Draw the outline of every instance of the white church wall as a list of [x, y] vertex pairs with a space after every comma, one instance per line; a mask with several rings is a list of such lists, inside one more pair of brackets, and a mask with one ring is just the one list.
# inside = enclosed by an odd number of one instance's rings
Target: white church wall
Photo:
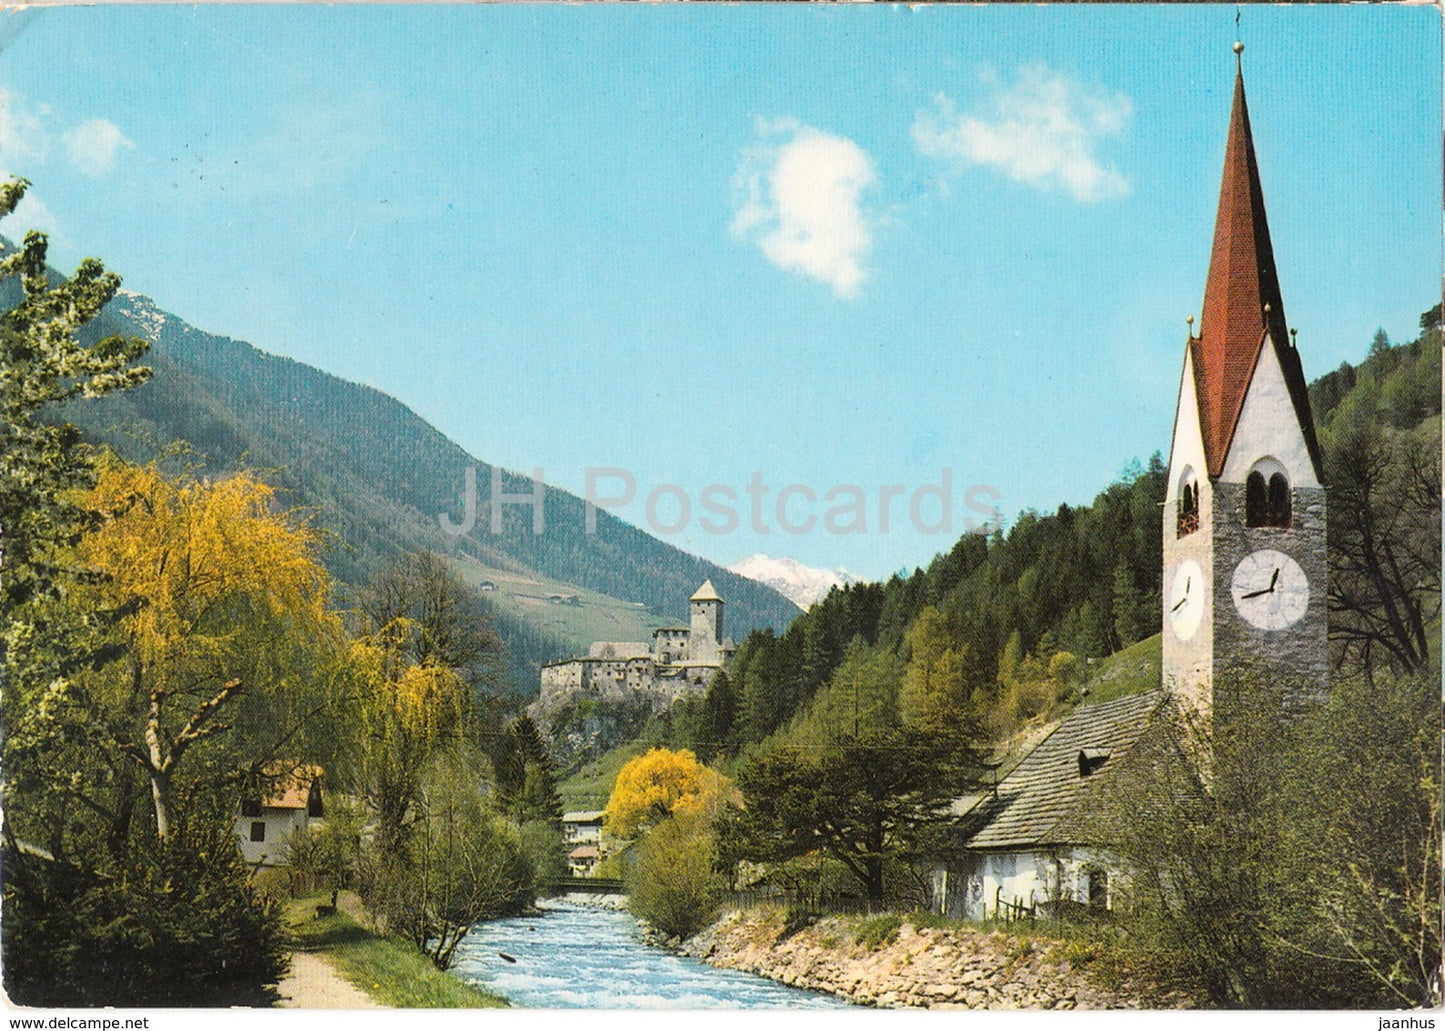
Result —
[[1272, 457], [1283, 466], [1292, 488], [1312, 488], [1320, 486], [1314, 472], [1308, 449], [1275, 348], [1267, 340], [1260, 355], [1241, 410], [1233, 438], [1220, 479], [1233, 483], [1243, 483], [1254, 463], [1262, 457]]

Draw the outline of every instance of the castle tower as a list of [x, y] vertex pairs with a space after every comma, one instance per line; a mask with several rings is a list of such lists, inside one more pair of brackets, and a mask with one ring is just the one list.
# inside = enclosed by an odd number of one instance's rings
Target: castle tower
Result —
[[1209, 718], [1225, 700], [1215, 697], [1215, 679], [1229, 670], [1256, 669], [1275, 682], [1323, 692], [1328, 678], [1325, 497], [1321, 459], [1300, 359], [1285, 319], [1252, 138], [1239, 59], [1212, 252], [1197, 337], [1192, 324], [1184, 355], [1163, 515], [1163, 686]]
[[701, 664], [719, 664], [723, 661], [722, 650], [723, 639], [722, 626], [724, 601], [717, 593], [708, 578], [690, 600], [690, 629], [688, 653], [690, 661]]

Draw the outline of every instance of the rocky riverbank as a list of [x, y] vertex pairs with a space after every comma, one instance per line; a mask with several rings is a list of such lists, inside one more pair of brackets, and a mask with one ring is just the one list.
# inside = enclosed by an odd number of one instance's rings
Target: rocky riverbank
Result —
[[782, 911], [762, 909], [728, 913], [710, 927], [679, 946], [682, 952], [718, 967], [752, 972], [796, 987], [828, 992], [858, 1004], [886, 1007], [1053, 1010], [1188, 1007], [1191, 1000], [1136, 984], [1105, 988], [1081, 969], [1096, 959], [1087, 945], [990, 930], [967, 928], [916, 928], [906, 922], [891, 931], [887, 921], [831, 916], [798, 929], [786, 928]]

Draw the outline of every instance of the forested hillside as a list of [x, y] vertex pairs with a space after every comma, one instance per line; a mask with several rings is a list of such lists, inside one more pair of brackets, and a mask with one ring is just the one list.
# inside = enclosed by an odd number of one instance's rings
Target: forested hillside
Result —
[[[122, 293], [83, 334], [87, 342], [111, 335], [139, 336], [153, 343], [145, 361], [156, 371], [151, 381], [137, 390], [68, 408], [65, 413], [92, 440], [109, 445], [128, 460], [147, 461], [177, 440], [188, 442], [204, 471], [214, 474], [245, 466], [266, 471], [294, 504], [316, 510], [318, 524], [330, 541], [326, 563], [342, 583], [359, 585], [399, 554], [424, 548], [472, 558], [482, 566], [560, 581], [643, 606], [659, 618], [686, 619], [686, 600], [709, 576], [727, 600], [727, 631], [740, 638], [755, 628], [786, 626], [798, 609], [773, 590], [686, 553], [600, 511], [595, 534], [585, 533], [583, 499], [551, 487], [545, 492], [546, 532], [532, 534], [530, 507], [508, 506], [500, 535], [487, 532], [487, 501], [492, 467], [472, 457], [399, 402], [378, 390], [343, 380], [296, 361], [266, 354], [246, 343], [206, 333], [158, 309], [144, 296]], [[569, 655], [575, 645], [502, 608], [492, 606], [497, 628], [508, 649], [510, 689], [523, 695], [535, 692], [539, 664]], [[475, 468], [480, 503], [477, 526], [461, 538], [442, 532], [436, 517], [444, 512], [459, 522], [466, 468]], [[530, 481], [507, 473], [502, 488], [511, 494], [530, 491]]]
[[[735, 753], [781, 729], [851, 661], [890, 677], [904, 708], [924, 697], [975, 719], [988, 737], [1006, 734], [1027, 719], [1075, 698], [1089, 686], [1091, 662], [1159, 632], [1161, 505], [1167, 472], [1157, 452], [1146, 464], [1135, 461], [1087, 507], [1060, 506], [1054, 513], [1023, 512], [1005, 532], [967, 536], [910, 576], [836, 589], [780, 635], [762, 631], [745, 639], [723, 681], [704, 699], [677, 712], [671, 737], [708, 757]], [[1310, 386], [1326, 460], [1331, 542], [1331, 635], [1336, 661], [1370, 658], [1411, 670], [1438, 663], [1440, 596], [1440, 307], [1421, 316], [1421, 336], [1410, 344], [1393, 347], [1381, 331], [1358, 366], [1346, 363]]]

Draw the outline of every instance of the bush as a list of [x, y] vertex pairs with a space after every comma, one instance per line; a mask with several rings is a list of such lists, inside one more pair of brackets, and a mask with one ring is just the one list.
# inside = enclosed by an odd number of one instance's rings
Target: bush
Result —
[[1441, 959], [1441, 897], [1440, 698], [1438, 677], [1376, 673], [1337, 679], [1325, 704], [1285, 709], [1272, 681], [1250, 675], [1215, 679], [1216, 731], [1207, 741], [1213, 752], [1214, 778], [1209, 792], [1150, 767], [1145, 777], [1120, 782], [1123, 795], [1107, 808], [1122, 813], [1151, 812], [1150, 821], [1130, 820], [1115, 844], [1132, 868], [1133, 912], [1125, 924], [1135, 956], [1157, 980], [1176, 978], [1220, 1006], [1367, 1009], [1433, 1005]]
[[382, 927], [411, 941], [443, 971], [449, 968], [456, 947], [474, 924], [483, 919], [520, 913], [534, 901], [533, 869], [526, 858], [517, 828], [496, 812], [462, 754], [441, 757], [428, 772], [422, 792], [422, 803], [416, 816], [386, 848], [380, 841], [362, 853], [358, 878], [360, 898]]
[[357, 875], [360, 853], [360, 837], [364, 816], [360, 809], [340, 799], [328, 804], [326, 820], [322, 823], [294, 831], [287, 841], [286, 854], [291, 870], [293, 894], [321, 890], [331, 891], [331, 905], [335, 905], [339, 891], [352, 886]]
[[855, 936], [855, 944], [862, 945], [873, 951], [893, 943], [897, 940], [902, 924], [902, 917], [897, 914], [890, 913], [867, 918], [860, 923]]
[[680, 938], [690, 937], [708, 925], [716, 917], [725, 887], [722, 877], [715, 870], [715, 838], [705, 818], [695, 814], [677, 814], [659, 823], [634, 848], [636, 858], [628, 872], [626, 880], [630, 910], [665, 935]]
[[548, 894], [552, 884], [566, 877], [568, 873], [565, 845], [561, 830], [553, 820], [535, 819], [524, 822], [520, 828], [520, 842], [522, 850], [533, 872], [533, 883], [537, 894]]
[[816, 922], [818, 916], [812, 910], [805, 906], [790, 903], [783, 911], [783, 927], [779, 938], [788, 938]]
[[184, 834], [128, 860], [125, 866], [102, 874], [61, 861], [17, 856], [6, 848], [3, 924], [5, 989], [14, 1003], [32, 1006], [208, 1006], [259, 1005], [268, 1002], [266, 986], [281, 977], [287, 960], [278, 906], [263, 901], [252, 884], [228, 826], [214, 829], [203, 841]]

